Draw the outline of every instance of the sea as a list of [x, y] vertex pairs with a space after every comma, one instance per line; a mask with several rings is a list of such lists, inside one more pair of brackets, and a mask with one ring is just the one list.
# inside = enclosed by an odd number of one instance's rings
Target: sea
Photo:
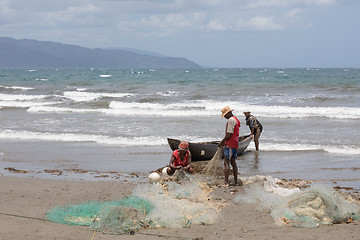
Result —
[[328, 183], [360, 190], [360, 69], [344, 68], [298, 68], [294, 69], [280, 68], [204, 68], [198, 69], [0, 69], [0, 175], [20, 175], [12, 170], [22, 170], [33, 176], [76, 179], [76, 175], [57, 174], [47, 174], [55, 170], [78, 169], [91, 172], [147, 173], [168, 164], [172, 152], [167, 143], [167, 137], [194, 142], [220, 140], [224, 137], [226, 120], [221, 117], [221, 109], [226, 106], [230, 107], [241, 122], [240, 135], [247, 135], [250, 131], [244, 120], [243, 110], [249, 110], [261, 122], [264, 128], [260, 138], [260, 151], [256, 153], [253, 141], [237, 160], [240, 176], [269, 175], [280, 178], [301, 179]]

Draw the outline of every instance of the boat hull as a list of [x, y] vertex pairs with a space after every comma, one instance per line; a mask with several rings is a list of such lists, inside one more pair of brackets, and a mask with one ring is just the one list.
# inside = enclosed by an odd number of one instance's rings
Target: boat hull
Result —
[[[192, 157], [192, 161], [206, 161], [212, 159], [217, 149], [218, 145], [220, 141], [213, 141], [211, 142], [201, 142], [195, 143], [189, 142], [189, 149], [191, 153]], [[242, 154], [244, 151], [248, 146], [251, 140], [251, 139], [248, 134], [247, 136], [243, 136], [239, 137], [239, 146], [237, 150], [238, 155]], [[177, 149], [180, 142], [180, 140], [176, 139], [167, 138], [169, 146], [173, 151]]]

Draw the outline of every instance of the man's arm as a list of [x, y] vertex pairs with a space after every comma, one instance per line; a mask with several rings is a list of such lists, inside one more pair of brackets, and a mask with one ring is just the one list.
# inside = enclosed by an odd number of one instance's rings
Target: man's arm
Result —
[[250, 135], [251, 139], [253, 137], [254, 131], [255, 122], [253, 118], [251, 118], [250, 121], [250, 126], [249, 124], [251, 132]]
[[176, 157], [172, 154], [170, 161], [170, 165], [169, 163], [170, 168], [176, 169], [180, 169], [180, 166], [174, 166], [175, 158]]
[[234, 131], [234, 128], [236, 124], [236, 120], [234, 118], [230, 118], [228, 121], [227, 126], [225, 137], [223, 139], [218, 145], [220, 147], [222, 147], [227, 140], [229, 140]]
[[229, 140], [232, 135], [232, 133], [227, 133], [223, 139], [224, 140], [220, 140], [222, 141], [217, 145], [220, 147], [222, 147], [227, 140]]
[[186, 167], [183, 168], [184, 170], [188, 170], [191, 166], [191, 160], [192, 160], [191, 156], [191, 152], [189, 150], [188, 152], [187, 163]]

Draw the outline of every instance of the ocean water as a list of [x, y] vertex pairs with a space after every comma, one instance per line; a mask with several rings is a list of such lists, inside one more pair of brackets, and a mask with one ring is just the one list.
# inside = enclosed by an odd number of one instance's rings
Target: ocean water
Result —
[[241, 175], [268, 174], [275, 177], [298, 178], [336, 182], [359, 189], [360, 179], [360, 69], [175, 69], [29, 69], [25, 70], [3, 69], [0, 73], [0, 173], [4, 175], [10, 174], [4, 168], [11, 167], [41, 172], [46, 169], [58, 169], [75, 168], [104, 171], [137, 172], [147, 172], [166, 165], [170, 159], [171, 151], [167, 144], [167, 137], [191, 141], [219, 140], [223, 137], [226, 120], [220, 118], [222, 106], [230, 106], [241, 122], [240, 135], [249, 134], [242, 111], [248, 109], [265, 126], [260, 141], [260, 152], [255, 154], [253, 141], [245, 153], [237, 159]]

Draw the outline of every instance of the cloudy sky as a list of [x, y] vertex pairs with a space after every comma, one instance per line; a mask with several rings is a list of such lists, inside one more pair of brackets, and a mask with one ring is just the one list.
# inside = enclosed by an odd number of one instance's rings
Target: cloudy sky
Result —
[[0, 36], [20, 39], [24, 38], [59, 42], [93, 48], [124, 47], [156, 52], [168, 56], [185, 57], [203, 66], [216, 67], [360, 67], [360, 1], [356, 0], [51, 0], [0, 0]]

